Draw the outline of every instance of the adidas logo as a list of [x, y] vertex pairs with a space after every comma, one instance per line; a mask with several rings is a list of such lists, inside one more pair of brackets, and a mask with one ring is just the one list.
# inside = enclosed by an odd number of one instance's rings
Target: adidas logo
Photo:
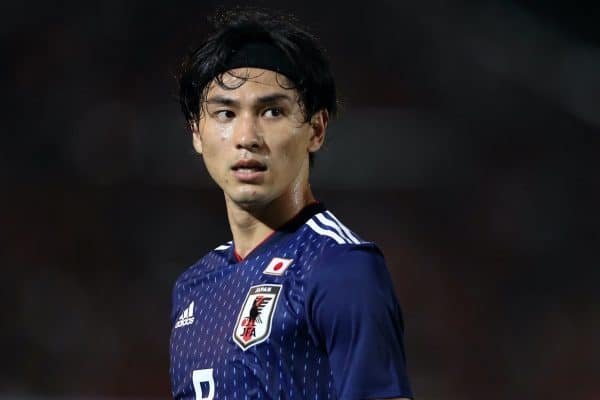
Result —
[[175, 325], [175, 329], [180, 327], [189, 325], [193, 323], [194, 322], [194, 318], [193, 314], [194, 310], [194, 302], [192, 301], [189, 305], [182, 313], [179, 317]]

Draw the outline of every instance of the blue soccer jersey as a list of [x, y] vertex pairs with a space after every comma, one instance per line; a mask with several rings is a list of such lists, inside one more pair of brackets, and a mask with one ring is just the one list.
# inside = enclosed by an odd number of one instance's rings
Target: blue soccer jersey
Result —
[[217, 247], [183, 273], [176, 281], [173, 292], [172, 327], [170, 346], [170, 370], [173, 398], [180, 399], [367, 399], [412, 396], [405, 365], [402, 316], [382, 254], [374, 244], [362, 241], [320, 204], [312, 204], [275, 232], [242, 260], [236, 254], [232, 243]]

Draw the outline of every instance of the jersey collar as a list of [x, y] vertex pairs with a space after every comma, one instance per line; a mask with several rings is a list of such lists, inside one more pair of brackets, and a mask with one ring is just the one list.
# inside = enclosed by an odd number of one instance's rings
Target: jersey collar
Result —
[[293, 217], [277, 229], [270, 234], [249, 252], [245, 258], [240, 257], [235, 250], [235, 241], [230, 248], [230, 258], [233, 263], [242, 262], [258, 255], [264, 251], [285, 236], [296, 231], [307, 221], [315, 215], [326, 210], [325, 204], [318, 202], [308, 204]]

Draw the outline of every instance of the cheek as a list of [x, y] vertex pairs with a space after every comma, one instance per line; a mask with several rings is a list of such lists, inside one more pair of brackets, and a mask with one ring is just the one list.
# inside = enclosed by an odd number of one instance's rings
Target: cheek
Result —
[[203, 135], [203, 152], [206, 157], [222, 158], [221, 154], [227, 147], [224, 142], [229, 141], [233, 135], [234, 129], [231, 124], [226, 125], [208, 124], [207, 125]]
[[234, 130], [233, 124], [229, 124], [225, 125], [220, 125], [216, 127], [215, 132], [216, 135], [222, 143], [224, 141], [230, 140], [233, 134]]
[[301, 164], [303, 160], [307, 155], [307, 137], [308, 133], [304, 127], [296, 127], [292, 129], [291, 134], [289, 138], [286, 142], [283, 151], [286, 157], [286, 162], [294, 164]]
[[233, 127], [229, 125], [215, 125], [207, 124], [203, 136], [203, 157], [206, 168], [215, 181], [227, 184], [229, 180], [227, 173], [230, 167], [228, 163], [231, 158], [226, 155], [229, 147], [227, 144], [230, 140], [233, 134]]

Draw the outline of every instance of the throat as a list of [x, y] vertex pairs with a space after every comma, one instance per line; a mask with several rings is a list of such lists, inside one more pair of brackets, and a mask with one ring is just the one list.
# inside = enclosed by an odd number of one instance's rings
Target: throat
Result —
[[309, 204], [316, 202], [308, 185], [306, 185], [304, 190], [292, 191], [286, 195], [281, 196], [268, 204], [257, 207], [245, 208], [235, 203], [229, 196], [225, 195], [227, 212], [230, 228], [232, 232], [235, 250], [240, 257], [245, 258], [272, 235], [275, 231], [289, 221]]
[[276, 231], [271, 231], [269, 234], [253, 246], [243, 246], [245, 245], [240, 246], [234, 241], [235, 248], [234, 249], [234, 256], [238, 262], [242, 261], [246, 258], [257, 249], [261, 247], [262, 244], [266, 242], [274, 235]]

